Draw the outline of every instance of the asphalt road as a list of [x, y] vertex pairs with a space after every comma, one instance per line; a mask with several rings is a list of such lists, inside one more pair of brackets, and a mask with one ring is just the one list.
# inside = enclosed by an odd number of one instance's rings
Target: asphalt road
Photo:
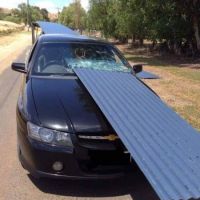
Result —
[[[68, 199], [66, 200], [77, 199], [82, 199], [86, 200], [95, 199], [111, 199], [121, 200], [119, 199], [127, 200], [131, 199], [138, 200], [157, 200], [158, 198], [153, 190], [143, 175], [139, 170], [135, 169], [135, 173], [133, 176], [125, 177], [120, 179], [105, 181], [64, 181], [41, 179], [43, 180], [35, 180], [21, 167], [17, 157], [16, 140], [16, 124], [15, 115], [16, 103], [20, 86], [21, 74], [11, 71], [9, 65], [0, 75], [0, 200], [30, 200], [28, 199], [43, 200], [47, 199], [52, 200]], [[17, 60], [23, 60], [25, 54], [23, 51]], [[2, 64], [0, 60], [0, 65]], [[9, 54], [8, 59], [9, 61]]]

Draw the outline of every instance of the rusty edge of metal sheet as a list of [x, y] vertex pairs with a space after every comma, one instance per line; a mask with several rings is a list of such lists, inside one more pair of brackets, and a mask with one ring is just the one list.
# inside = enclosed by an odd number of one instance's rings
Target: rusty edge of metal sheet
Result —
[[74, 69], [75, 72], [112, 126], [146, 177], [161, 199], [166, 200], [174, 200], [195, 198], [196, 199], [200, 197], [200, 136], [197, 131], [193, 128], [164, 103], [152, 92], [131, 74], [119, 72], [110, 72], [86, 69]]

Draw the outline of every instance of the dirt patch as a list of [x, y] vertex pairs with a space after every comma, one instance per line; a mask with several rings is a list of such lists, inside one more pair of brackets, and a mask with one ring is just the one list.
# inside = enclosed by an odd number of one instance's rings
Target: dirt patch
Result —
[[14, 33], [10, 35], [6, 36], [1, 36], [0, 39], [0, 59], [1, 57], [0, 64], [0, 75], [9, 65], [10, 67], [11, 62], [15, 60], [22, 50], [23, 50], [28, 46], [26, 45], [31, 45], [31, 34], [26, 32], [22, 32], [20, 33]]

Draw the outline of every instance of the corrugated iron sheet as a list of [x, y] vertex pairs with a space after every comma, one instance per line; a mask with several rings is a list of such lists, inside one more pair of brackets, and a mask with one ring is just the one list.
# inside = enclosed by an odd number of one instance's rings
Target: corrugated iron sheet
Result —
[[132, 75], [128, 73], [118, 72], [111, 72], [86, 69], [75, 69], [75, 72], [89, 92], [125, 145], [138, 165], [153, 187], [161, 199], [166, 200], [175, 200], [195, 198], [196, 199], [200, 197], [200, 136], [197, 131], [193, 128], [164, 103], [140, 81]]
[[159, 79], [159, 76], [156, 75], [152, 73], [145, 71], [143, 71], [135, 75], [139, 78], [142, 79]]
[[66, 34], [79, 36], [81, 34], [79, 34], [71, 29], [61, 24], [49, 22], [37, 21], [36, 24], [38, 24], [38, 25], [42, 30], [45, 34]]

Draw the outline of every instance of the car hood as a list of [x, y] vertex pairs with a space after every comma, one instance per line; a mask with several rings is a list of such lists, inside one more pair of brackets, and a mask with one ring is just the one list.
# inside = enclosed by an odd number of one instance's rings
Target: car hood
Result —
[[97, 106], [92, 98], [79, 80], [74, 76], [69, 77], [57, 78], [43, 78], [35, 77], [31, 79], [32, 92], [38, 117], [40, 122], [44, 127], [58, 130], [68, 132], [81, 132], [94, 133], [110, 132], [112, 129], [100, 110]]

